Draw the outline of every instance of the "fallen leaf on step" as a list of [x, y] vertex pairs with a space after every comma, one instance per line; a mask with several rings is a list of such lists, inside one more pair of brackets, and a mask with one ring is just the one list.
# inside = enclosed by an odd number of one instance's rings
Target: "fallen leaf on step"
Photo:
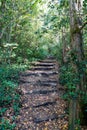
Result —
[[44, 130], [48, 130], [47, 126]]

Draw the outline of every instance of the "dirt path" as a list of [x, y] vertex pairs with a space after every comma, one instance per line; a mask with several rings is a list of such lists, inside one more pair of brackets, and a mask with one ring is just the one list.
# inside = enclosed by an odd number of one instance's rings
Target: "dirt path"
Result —
[[63, 101], [61, 97], [62, 95], [64, 90], [63, 89], [59, 84], [58, 81], [58, 66], [57, 62], [53, 59], [47, 59], [42, 61], [41, 61], [34, 63], [33, 62], [33, 67], [31, 70], [27, 70], [27, 71], [21, 74], [20, 79], [20, 86], [19, 86], [23, 92], [23, 102], [21, 110], [16, 122], [17, 125], [16, 130], [67, 130], [67, 123], [68, 125], [67, 117], [65, 112], [66, 104], [64, 100]]

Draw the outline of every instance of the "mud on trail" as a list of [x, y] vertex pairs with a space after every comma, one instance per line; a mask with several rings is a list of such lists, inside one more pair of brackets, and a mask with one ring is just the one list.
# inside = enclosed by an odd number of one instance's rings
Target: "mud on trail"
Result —
[[58, 64], [56, 60], [52, 59], [47, 59], [38, 62], [32, 63], [32, 67], [33, 66], [31, 70], [27, 70], [26, 72], [21, 73], [20, 78], [20, 83], [19, 87], [22, 91], [23, 92], [22, 99], [22, 107], [16, 121], [17, 126], [16, 126], [15, 130], [67, 130], [68, 122], [67, 115], [65, 111], [66, 106], [66, 102], [61, 98], [64, 92], [64, 89], [60, 85], [58, 81]]

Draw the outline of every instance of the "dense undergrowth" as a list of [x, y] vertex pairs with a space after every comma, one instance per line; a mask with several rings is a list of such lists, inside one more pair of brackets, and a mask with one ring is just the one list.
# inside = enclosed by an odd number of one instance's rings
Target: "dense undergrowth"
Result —
[[[84, 63], [78, 63], [80, 64], [74, 63], [76, 64], [79, 71], [79, 73], [75, 71], [74, 65], [73, 67], [70, 61], [65, 63], [64, 63], [60, 65], [60, 79], [59, 77], [60, 84], [62, 84], [64, 86], [65, 90], [65, 95], [64, 93], [63, 98], [69, 102], [72, 100], [74, 100], [74, 102], [77, 100], [79, 100], [80, 108], [81, 109], [80, 118], [76, 122], [77, 125], [78, 123], [78, 129], [80, 129], [82, 128], [79, 128], [79, 125], [87, 125], [86, 123], [87, 119], [87, 115], [86, 117], [87, 113], [87, 94], [86, 90], [87, 88], [86, 84], [87, 84], [86, 78], [84, 78], [85, 82], [84, 80], [84, 86], [83, 90], [79, 89], [81, 90], [76, 90], [76, 88], [79, 84], [80, 86], [81, 81], [81, 77], [82, 79], [84, 72], [86, 76], [87, 75], [86, 68], [86, 61], [82, 62]], [[68, 108], [68, 112], [69, 114], [69, 110]]]
[[[63, 47], [61, 43], [61, 46], [56, 45], [52, 51], [52, 54], [55, 56], [58, 61], [59, 67], [59, 83], [64, 87], [65, 91], [64, 96], [63, 94], [63, 99], [67, 101], [68, 103], [67, 113], [70, 115], [70, 109], [69, 111], [70, 103], [71, 101], [76, 102], [78, 101], [76, 100], [78, 100], [80, 108], [80, 114], [78, 120], [75, 121], [76, 125], [77, 125], [77, 129], [80, 130], [81, 128], [81, 126], [86, 126], [87, 124], [87, 75], [86, 77], [87, 73], [87, 62], [86, 55], [83, 61], [81, 62], [79, 62], [75, 54], [74, 49], [73, 51], [69, 50], [65, 53], [67, 54], [63, 56]], [[83, 88], [84, 89], [77, 89], [77, 86], [81, 86], [82, 84]], [[65, 57], [65, 62], [64, 60]], [[76, 70], [77, 67], [77, 72]]]
[[[13, 130], [13, 129], [15, 126], [16, 125], [12, 123], [16, 114], [18, 113], [20, 106], [20, 95], [17, 90], [18, 88], [18, 84], [19, 72], [21, 68], [17, 68], [15, 65], [15, 67], [11, 65], [10, 66], [8, 65], [6, 66], [1, 66], [0, 69], [0, 82], [1, 80], [0, 85], [0, 130]], [[10, 112], [12, 112], [14, 116], [11, 118], [13, 118], [10, 123], [9, 116], [8, 110], [9, 112], [12, 108], [12, 111]], [[6, 115], [8, 114], [8, 119]]]
[[3, 65], [3, 63], [0, 67], [0, 130], [13, 130], [15, 128], [16, 124], [12, 122], [16, 121], [15, 120], [15, 119], [19, 112], [21, 105], [21, 92], [18, 87], [19, 83], [19, 75], [20, 71], [24, 71], [25, 69], [29, 68], [28, 63], [27, 65], [19, 64], [5, 65], [7, 64]]
[[[40, 51], [34, 52], [31, 50], [31, 53], [29, 53], [28, 52], [27, 57], [29, 56], [31, 58], [27, 59], [29, 58], [24, 59], [23, 57], [19, 57], [16, 59], [17, 64], [15, 64], [13, 60], [9, 62], [12, 64], [7, 64], [8, 59], [7, 59], [3, 62], [2, 63], [0, 66], [0, 130], [13, 130], [15, 128], [16, 124], [14, 123], [17, 115], [18, 115], [19, 111], [21, 107], [21, 94], [22, 94], [19, 88], [18, 87], [19, 83], [19, 79], [20, 73], [21, 72], [25, 70], [30, 68], [31, 67], [30, 63], [31, 61], [35, 61], [39, 59], [43, 59], [45, 56], [44, 51], [40, 49]], [[35, 55], [37, 56], [34, 56]]]

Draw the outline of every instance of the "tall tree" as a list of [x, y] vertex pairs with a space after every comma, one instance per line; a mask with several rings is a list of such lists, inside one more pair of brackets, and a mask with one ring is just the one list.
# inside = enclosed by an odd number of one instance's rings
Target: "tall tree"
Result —
[[[82, 33], [82, 29], [84, 25], [82, 25], [82, 16], [81, 18], [83, 4], [83, 0], [69, 0], [70, 14], [70, 25], [71, 41], [71, 50], [74, 56], [75, 56], [72, 62], [72, 66], [74, 67], [75, 73], [77, 73], [79, 76], [79, 81], [80, 81], [79, 83], [76, 87], [75, 93], [77, 94], [80, 90], [83, 90], [84, 78], [84, 73], [83, 71], [81, 72], [79, 67], [82, 62], [84, 61], [84, 57], [83, 42]], [[78, 95], [79, 96], [72, 97], [71, 101], [70, 102], [70, 118], [69, 120], [70, 130], [75, 130], [75, 124], [76, 120], [80, 119], [79, 118], [79, 115], [80, 111], [79, 104], [80, 96]]]

